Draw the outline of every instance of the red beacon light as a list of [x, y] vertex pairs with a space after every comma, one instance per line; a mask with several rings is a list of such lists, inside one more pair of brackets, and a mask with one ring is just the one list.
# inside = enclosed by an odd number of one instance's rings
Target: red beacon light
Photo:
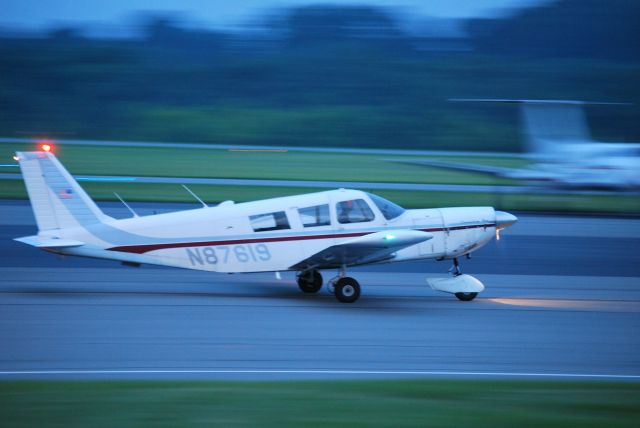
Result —
[[54, 147], [51, 143], [47, 142], [44, 142], [40, 144], [40, 150], [46, 152], [53, 152]]

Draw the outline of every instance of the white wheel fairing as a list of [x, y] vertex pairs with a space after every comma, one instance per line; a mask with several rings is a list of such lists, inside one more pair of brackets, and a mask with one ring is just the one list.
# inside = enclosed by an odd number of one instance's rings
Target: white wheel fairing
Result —
[[470, 275], [462, 274], [454, 277], [440, 278], [427, 278], [426, 280], [432, 289], [453, 294], [460, 293], [478, 293], [483, 291], [485, 287], [478, 279]]

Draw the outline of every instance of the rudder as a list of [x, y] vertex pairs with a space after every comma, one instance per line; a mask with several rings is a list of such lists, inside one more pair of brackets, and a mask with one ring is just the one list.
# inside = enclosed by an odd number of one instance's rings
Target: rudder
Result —
[[85, 227], [92, 224], [103, 222], [111, 218], [105, 215], [52, 153], [44, 152], [17, 152], [17, 156], [37, 224], [40, 231], [78, 227]]

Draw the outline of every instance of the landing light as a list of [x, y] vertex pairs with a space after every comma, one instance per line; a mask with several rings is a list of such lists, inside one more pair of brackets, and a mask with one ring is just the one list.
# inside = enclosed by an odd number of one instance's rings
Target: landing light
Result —
[[386, 235], [384, 239], [387, 240], [391, 240], [396, 239], [396, 236], [391, 234], [387, 234], [389, 235]]

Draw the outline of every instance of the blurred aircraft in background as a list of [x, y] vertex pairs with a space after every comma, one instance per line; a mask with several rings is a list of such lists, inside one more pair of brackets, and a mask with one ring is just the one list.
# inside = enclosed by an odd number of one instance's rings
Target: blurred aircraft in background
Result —
[[407, 161], [409, 163], [490, 174], [501, 177], [524, 180], [534, 183], [546, 183], [558, 187], [585, 189], [640, 190], [640, 144], [599, 142], [592, 140], [582, 106], [590, 104], [617, 105], [621, 103], [597, 103], [580, 101], [560, 100], [471, 99], [453, 99], [449, 101], [501, 103], [516, 104], [520, 106], [523, 126], [523, 135], [528, 153], [528, 157], [537, 162], [526, 168], [520, 169], [427, 160]]
[[22, 237], [16, 240], [53, 253], [116, 260], [128, 265], [150, 264], [216, 272], [233, 273], [296, 271], [298, 286], [304, 293], [318, 292], [323, 284], [320, 269], [338, 269], [338, 275], [327, 284], [340, 302], [354, 303], [360, 295], [360, 286], [356, 280], [345, 275], [350, 266], [421, 259], [453, 259], [452, 277], [428, 280], [432, 288], [454, 294], [462, 301], [473, 300], [485, 286], [472, 276], [460, 274], [458, 259], [484, 246], [501, 230], [518, 221], [514, 215], [487, 207], [425, 209], [406, 210], [383, 198], [363, 191], [343, 189], [243, 203], [224, 202], [215, 207], [209, 207], [196, 196], [203, 206], [199, 209], [140, 217], [132, 210], [133, 218], [117, 219], [105, 215], [51, 152], [18, 152], [15, 157], [19, 162], [39, 230], [37, 235]]

